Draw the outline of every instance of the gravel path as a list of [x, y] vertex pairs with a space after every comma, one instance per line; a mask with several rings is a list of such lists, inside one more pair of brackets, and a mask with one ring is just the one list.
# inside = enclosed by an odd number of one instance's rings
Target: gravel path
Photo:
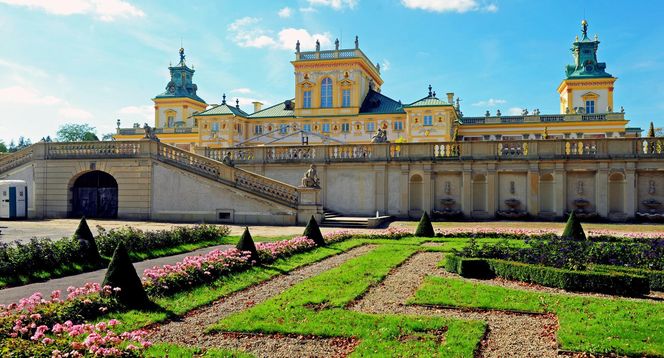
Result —
[[[102, 282], [106, 273], [106, 268], [99, 270], [73, 275], [63, 277], [42, 282], [9, 288], [0, 289], [0, 304], [7, 304], [17, 302], [22, 298], [27, 297], [36, 292], [40, 292], [47, 297], [55, 290], [61, 290], [66, 293], [66, 289], [71, 286], [78, 287], [82, 286], [88, 282]], [[174, 264], [182, 260], [187, 256], [192, 256], [205, 254], [215, 249], [224, 250], [235, 246], [233, 245], [218, 245], [199, 249], [185, 253], [169, 256], [146, 260], [134, 263], [134, 266], [139, 276], [142, 276], [144, 270], [157, 265]]]
[[425, 276], [438, 271], [436, 265], [442, 257], [442, 253], [428, 252], [416, 254], [399, 267], [392, 271], [383, 282], [369, 290], [359, 301], [354, 303], [350, 308], [362, 312], [382, 314], [403, 314], [427, 316], [435, 315], [453, 318], [482, 320], [488, 323], [488, 331], [486, 337], [481, 346], [480, 357], [505, 357], [509, 356], [530, 357], [558, 357], [558, 352], [555, 334], [558, 324], [554, 315], [518, 314], [498, 311], [470, 310], [408, 306], [404, 304], [415, 292], [422, 283]]
[[217, 334], [204, 334], [206, 327], [234, 313], [247, 309], [281, 293], [304, 280], [341, 265], [348, 260], [365, 254], [374, 248], [374, 245], [365, 245], [293, 271], [288, 274], [278, 276], [263, 283], [235, 293], [216, 302], [209, 306], [189, 312], [182, 320], [168, 322], [152, 328], [150, 337], [153, 342], [164, 341], [178, 344], [201, 347], [213, 347], [244, 350], [260, 357], [273, 357], [346, 356], [354, 347], [356, 342], [343, 339], [326, 339], [311, 337], [272, 335], [242, 335], [225, 333]]

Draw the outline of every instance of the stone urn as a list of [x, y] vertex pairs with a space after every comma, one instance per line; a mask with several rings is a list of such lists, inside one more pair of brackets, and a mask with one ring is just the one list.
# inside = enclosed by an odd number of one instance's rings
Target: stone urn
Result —
[[643, 200], [641, 203], [647, 208], [649, 212], [653, 214], [658, 212], [662, 205], [662, 203], [652, 198], [646, 200]]
[[521, 204], [520, 200], [519, 200], [515, 198], [511, 198], [504, 201], [504, 202], [508, 208], [509, 211], [517, 211], [519, 208]]
[[590, 205], [590, 201], [587, 200], [582, 198], [578, 198], [573, 201], [574, 206], [575, 206], [577, 211], [582, 212], [586, 212], [587, 209], [586, 208]]
[[443, 204], [444, 210], [451, 211], [453, 208], [456, 202], [453, 198], [445, 198], [441, 199], [441, 201], [442, 206]]

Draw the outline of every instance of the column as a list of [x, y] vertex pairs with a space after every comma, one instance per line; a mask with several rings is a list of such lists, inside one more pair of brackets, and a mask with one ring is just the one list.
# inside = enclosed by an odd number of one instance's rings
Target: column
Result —
[[384, 165], [376, 165], [373, 167], [374, 179], [375, 201], [374, 207], [374, 211], [378, 211], [382, 215], [386, 215], [387, 205], [386, 207], [388, 191], [387, 189], [386, 174], [386, 169]]
[[422, 186], [423, 210], [430, 214], [433, 207], [432, 202], [433, 204], [432, 194], [433, 196], [432, 184], [433, 186], [432, 173], [432, 168], [430, 164], [424, 166], [424, 172]]
[[564, 164], [560, 163], [556, 163], [554, 174], [554, 210], [557, 216], [562, 217], [567, 209], [567, 201], [566, 178], [566, 174]]
[[595, 180], [595, 186], [596, 184], [595, 192], [596, 210], [599, 216], [606, 218], [608, 217], [608, 162], [599, 162], [598, 165], [598, 169], [596, 173]]
[[409, 165], [401, 165], [400, 170], [401, 170], [400, 187], [400, 208], [399, 216], [404, 217], [408, 217], [409, 203]]
[[527, 173], [527, 188], [526, 186], [527, 210], [530, 216], [537, 216], [539, 212], [539, 169], [537, 163], [530, 163], [528, 172]]
[[472, 212], [472, 168], [470, 163], [463, 163], [462, 181], [461, 202], [461, 209], [465, 217], [470, 217]]
[[628, 219], [634, 217], [635, 213], [638, 209], [638, 194], [637, 177], [635, 169], [635, 163], [633, 162], [626, 163], [624, 197], [624, 210], [626, 214]]
[[494, 217], [497, 209], [497, 201], [499, 197], [498, 192], [498, 183], [496, 171], [495, 164], [492, 163], [487, 165], [486, 189], [487, 207], [487, 213], [489, 217]]

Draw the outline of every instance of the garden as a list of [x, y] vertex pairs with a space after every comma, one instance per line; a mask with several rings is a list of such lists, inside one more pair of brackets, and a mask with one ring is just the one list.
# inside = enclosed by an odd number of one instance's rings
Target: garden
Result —
[[157, 250], [228, 235], [225, 228], [211, 225], [191, 228], [162, 241], [136, 229], [75, 235], [78, 262], [109, 266], [103, 281], [45, 294], [37, 292], [15, 303], [0, 307], [0, 355], [13, 357], [140, 356], [189, 356], [226, 357], [274, 356], [437, 356], [444, 357], [557, 356], [561, 354], [641, 356], [664, 356], [664, 238], [653, 235], [622, 237], [605, 234], [586, 234], [577, 218], [571, 215], [562, 233], [513, 231], [495, 232], [435, 231], [425, 212], [416, 230], [401, 228], [356, 232], [341, 230], [322, 234], [313, 217], [301, 236], [270, 241], [256, 241], [247, 228], [233, 248], [211, 250], [205, 254], [188, 256], [174, 264], [156, 266], [137, 273], [132, 262]]

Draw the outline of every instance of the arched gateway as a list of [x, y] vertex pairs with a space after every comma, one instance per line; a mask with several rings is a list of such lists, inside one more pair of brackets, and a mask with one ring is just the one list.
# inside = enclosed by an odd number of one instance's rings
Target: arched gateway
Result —
[[74, 217], [105, 218], [116, 218], [118, 211], [118, 184], [114, 177], [105, 172], [94, 170], [85, 173], [75, 178], [70, 188], [72, 196], [70, 216]]

